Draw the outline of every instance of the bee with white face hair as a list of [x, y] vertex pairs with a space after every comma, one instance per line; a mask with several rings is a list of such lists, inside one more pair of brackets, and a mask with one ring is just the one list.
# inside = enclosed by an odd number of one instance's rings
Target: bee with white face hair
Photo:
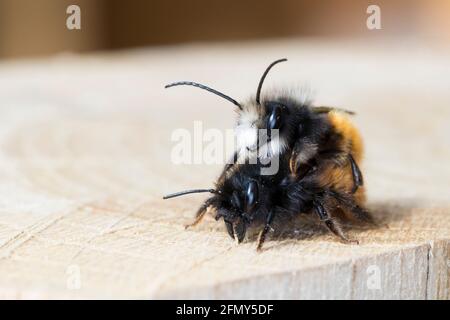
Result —
[[350, 165], [354, 176], [355, 191], [363, 183], [361, 174], [356, 161], [360, 160], [362, 153], [362, 142], [358, 131], [347, 117], [352, 112], [337, 108], [321, 106], [317, 107], [312, 106], [304, 97], [298, 97], [288, 91], [273, 91], [262, 96], [261, 92], [266, 77], [272, 67], [279, 63], [287, 61], [287, 59], [280, 59], [271, 63], [264, 72], [258, 84], [255, 98], [250, 99], [245, 103], [240, 103], [229, 96], [209, 87], [195, 82], [187, 81], [176, 82], [166, 85], [165, 88], [183, 85], [193, 86], [213, 93], [233, 103], [237, 108], [237, 119], [235, 128], [236, 142], [237, 147], [231, 164], [227, 164], [227, 168], [233, 167], [233, 163], [242, 163], [255, 158], [268, 162], [266, 158], [278, 157], [285, 152], [292, 153], [290, 164], [291, 171], [296, 174], [301, 166], [303, 174], [316, 167], [317, 161], [323, 155], [323, 160], [330, 160], [339, 166]]

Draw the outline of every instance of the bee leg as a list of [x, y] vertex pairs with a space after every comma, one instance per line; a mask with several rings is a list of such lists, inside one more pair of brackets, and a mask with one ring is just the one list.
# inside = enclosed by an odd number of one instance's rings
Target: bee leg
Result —
[[292, 174], [296, 175], [297, 173], [298, 168], [297, 159], [297, 155], [298, 154], [294, 153], [296, 151], [293, 151], [293, 153], [289, 160], [289, 167], [291, 174]]
[[234, 230], [234, 234], [236, 238], [238, 243], [240, 243], [244, 240], [247, 229], [247, 226], [245, 222], [241, 219], [240, 219], [236, 222], [235, 223], [233, 229]]
[[292, 151], [291, 156], [289, 160], [289, 165], [290, 173], [296, 176], [303, 173], [299, 172], [300, 168], [301, 167], [302, 167], [302, 171], [310, 169], [307, 163], [310, 159], [306, 159], [305, 156], [301, 155], [302, 151], [304, 154], [305, 152], [302, 147], [302, 144], [298, 143], [297, 142]]
[[314, 208], [319, 217], [325, 224], [330, 231], [336, 235], [343, 241], [346, 243], [353, 243], [357, 244], [360, 243], [356, 240], [353, 240], [346, 237], [341, 228], [329, 215], [329, 214], [325, 208], [320, 202], [316, 201], [314, 201]]
[[358, 187], [362, 186], [363, 184], [363, 177], [361, 172], [352, 155], [349, 155], [349, 161], [350, 161], [353, 178], [354, 184], [353, 188], [351, 192], [354, 193], [357, 191]]
[[266, 236], [271, 227], [271, 224], [273, 220], [274, 216], [274, 215], [273, 211], [270, 211], [267, 217], [265, 226], [264, 227], [259, 234], [258, 238], [257, 251], [261, 251], [263, 243], [264, 243], [265, 239]]
[[313, 171], [317, 170], [317, 162], [314, 157], [317, 152], [317, 147], [315, 144], [298, 141], [294, 146], [292, 150], [291, 155], [289, 159], [289, 167], [290, 173], [300, 179], [304, 177]]
[[233, 240], [235, 239], [233, 225], [230, 221], [224, 220], [227, 231], [229, 235]]
[[358, 205], [351, 196], [339, 193], [340, 192], [330, 190], [328, 193], [329, 195], [338, 201], [338, 203], [342, 205], [343, 209], [355, 219], [360, 221], [374, 225], [377, 225], [377, 223], [366, 209]]
[[368, 223], [373, 225], [377, 225], [373, 218], [367, 210], [361, 207], [356, 204], [353, 205], [348, 207], [349, 210], [348, 210], [354, 218], [360, 221]]
[[291, 174], [296, 175], [298, 174], [298, 171], [301, 164], [302, 164], [299, 156], [302, 150], [302, 147], [300, 142], [298, 142], [294, 145], [289, 161], [289, 167]]
[[238, 153], [239, 152], [235, 151], [232, 158], [230, 159], [229, 163], [226, 164], [223, 170], [218, 179], [218, 181], [222, 181], [225, 179], [226, 175], [227, 172], [237, 163], [238, 159]]
[[196, 213], [195, 218], [195, 219], [192, 223], [185, 225], [185, 229], [196, 226], [204, 217], [206, 213], [208, 208], [214, 200], [214, 198], [209, 198], [211, 199], [206, 200], [200, 207]]

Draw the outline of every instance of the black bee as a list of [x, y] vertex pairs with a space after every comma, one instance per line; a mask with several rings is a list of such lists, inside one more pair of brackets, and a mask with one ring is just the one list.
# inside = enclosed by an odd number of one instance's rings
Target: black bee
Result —
[[215, 219], [218, 220], [223, 218], [228, 234], [234, 239], [240, 242], [244, 239], [248, 226], [265, 220], [269, 226], [273, 216], [271, 212], [276, 206], [280, 198], [279, 190], [275, 186], [280, 185], [282, 180], [287, 174], [287, 170], [280, 170], [274, 175], [260, 175], [260, 165], [243, 164], [236, 166], [230, 170], [226, 170], [217, 181], [214, 189], [197, 189], [179, 192], [165, 196], [164, 199], [167, 199], [192, 193], [208, 192], [214, 194], [202, 204], [196, 213], [196, 217], [193, 223], [186, 226], [186, 228], [197, 225], [202, 219], [210, 207], [216, 212]]
[[274, 175], [261, 175], [261, 164], [238, 164], [221, 175], [214, 189], [197, 189], [184, 191], [164, 196], [165, 200], [171, 198], [192, 193], [208, 192], [214, 194], [200, 206], [197, 212], [195, 221], [186, 227], [197, 225], [205, 215], [209, 208], [214, 210], [216, 220], [223, 219], [229, 235], [240, 243], [244, 238], [249, 226], [264, 224], [258, 236], [257, 250], [260, 250], [276, 216], [289, 219], [303, 213], [315, 213], [329, 230], [346, 242], [357, 242], [346, 237], [333, 215], [338, 210], [345, 210], [350, 213], [353, 218], [364, 221], [371, 221], [368, 211], [356, 203], [351, 193], [341, 191], [337, 185], [322, 185], [320, 177], [313, 172], [301, 178], [290, 173], [288, 165], [289, 157], [285, 155], [281, 162], [280, 170]]

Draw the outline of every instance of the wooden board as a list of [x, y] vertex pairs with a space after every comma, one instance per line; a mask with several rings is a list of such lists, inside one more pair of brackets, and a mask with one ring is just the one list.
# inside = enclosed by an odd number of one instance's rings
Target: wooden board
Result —
[[[291, 41], [203, 46], [172, 47], [79, 57], [67, 55], [32, 61], [2, 62], [0, 68], [0, 297], [5, 298], [290, 298], [373, 299], [378, 298], [449, 299], [450, 274], [450, 128], [450, 93], [447, 80], [450, 76], [449, 50], [444, 48], [356, 43], [332, 43]], [[307, 86], [318, 104], [342, 106], [357, 112], [355, 122], [362, 131], [366, 145], [365, 171], [370, 210], [390, 228], [346, 228], [349, 235], [360, 240], [360, 245], [342, 245], [314, 219], [300, 219], [287, 226], [278, 226], [270, 235], [263, 252], [257, 254], [253, 237], [240, 245], [232, 243], [221, 224], [210, 218], [196, 228], [185, 231], [183, 225], [189, 222], [205, 195], [199, 195], [166, 201], [161, 200], [162, 194], [194, 187], [209, 187], [221, 168], [219, 164], [174, 165], [171, 160], [171, 135], [176, 128], [193, 129], [195, 120], [202, 120], [204, 129], [217, 128], [223, 131], [233, 127], [234, 115], [231, 104], [193, 88], [162, 89], [164, 84], [177, 80], [194, 80], [208, 84], [241, 100], [253, 94], [262, 71], [271, 60], [286, 56], [291, 60], [270, 73], [265, 89], [275, 84]]]

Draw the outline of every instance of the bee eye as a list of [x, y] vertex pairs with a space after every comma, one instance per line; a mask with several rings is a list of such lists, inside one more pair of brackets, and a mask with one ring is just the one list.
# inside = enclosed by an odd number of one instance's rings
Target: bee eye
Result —
[[235, 190], [232, 194], [231, 199], [231, 203], [234, 208], [240, 210], [242, 210], [242, 206], [241, 201], [237, 192]]
[[252, 181], [248, 184], [245, 196], [246, 200], [246, 212], [250, 211], [254, 208], [258, 201], [259, 194], [258, 193], [258, 186], [256, 182]]
[[272, 110], [272, 111], [268, 119], [268, 129], [278, 129], [280, 128], [281, 120], [281, 108], [278, 106]]

